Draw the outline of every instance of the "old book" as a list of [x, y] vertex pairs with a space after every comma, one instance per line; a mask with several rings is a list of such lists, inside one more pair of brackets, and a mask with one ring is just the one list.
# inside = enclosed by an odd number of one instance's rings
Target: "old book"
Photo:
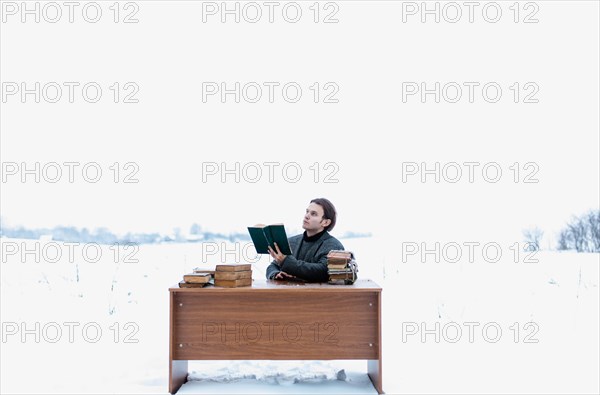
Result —
[[231, 280], [215, 280], [215, 284], [214, 285], [218, 287], [238, 287], [251, 286], [252, 284], [252, 278], [243, 278], [245, 279]]
[[342, 264], [347, 264], [352, 258], [352, 252], [343, 250], [332, 250], [328, 253], [327, 257], [327, 261], [328, 265], [331, 264], [339, 265]]
[[276, 242], [282, 254], [287, 255], [293, 255], [289, 244], [285, 229], [283, 224], [272, 224], [270, 225], [258, 224], [248, 228], [248, 230], [256, 250], [260, 254], [269, 254], [268, 247], [269, 246], [276, 251], [274, 243], [275, 244]]
[[233, 272], [221, 271], [217, 271], [215, 274], [215, 280], [236, 280], [241, 279], [252, 278], [252, 271], [241, 271]]
[[189, 283], [182, 280], [182, 281], [179, 282], [179, 287], [184, 288], [200, 288], [205, 286], [209, 284], [208, 282], [206, 283]]
[[252, 264], [221, 264], [220, 265], [216, 265], [216, 269], [215, 274], [215, 276], [217, 272], [234, 272], [247, 271], [251, 271]]
[[341, 250], [330, 250], [328, 253], [327, 257], [330, 258], [338, 258], [349, 259], [353, 256], [351, 251]]
[[211, 276], [209, 273], [188, 273], [190, 274], [186, 274], [183, 276], [183, 280], [187, 283], [200, 283], [202, 284], [210, 282]]
[[214, 276], [215, 271], [215, 267], [213, 266], [212, 268], [206, 267], [203, 268], [201, 267], [194, 268], [193, 272], [195, 273], [199, 273], [210, 274]]
[[328, 274], [340, 274], [351, 273], [353, 272], [352, 268], [349, 268], [349, 267], [345, 269], [330, 269], [328, 270]]
[[330, 284], [341, 285], [349, 285], [354, 284], [357, 278], [355, 273], [351, 274], [343, 274], [329, 275], [328, 283]]
[[339, 264], [332, 264], [328, 263], [327, 266], [329, 270], [339, 270], [344, 269], [348, 267], [347, 263]]
[[330, 274], [329, 277], [331, 279], [352, 279], [354, 275], [352, 274], [354, 273], [343, 273], [339, 274]]

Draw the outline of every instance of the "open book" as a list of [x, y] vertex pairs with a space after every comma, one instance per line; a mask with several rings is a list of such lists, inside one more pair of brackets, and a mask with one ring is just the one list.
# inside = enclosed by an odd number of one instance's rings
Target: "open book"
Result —
[[258, 254], [269, 254], [268, 246], [270, 246], [276, 251], [274, 244], [276, 242], [280, 250], [285, 255], [292, 255], [292, 253], [285, 230], [285, 229], [283, 224], [274, 224], [270, 225], [258, 224], [248, 228], [249, 233]]

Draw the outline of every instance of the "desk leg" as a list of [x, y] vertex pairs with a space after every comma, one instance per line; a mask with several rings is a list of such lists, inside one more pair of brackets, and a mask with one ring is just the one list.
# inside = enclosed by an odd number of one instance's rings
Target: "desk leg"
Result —
[[382, 375], [382, 363], [381, 359], [377, 360], [367, 360], [368, 368], [368, 374], [375, 388], [379, 394], [384, 394], [382, 386], [383, 386]]
[[169, 394], [175, 394], [183, 384], [187, 381], [188, 367], [188, 360], [171, 360], [169, 368]]

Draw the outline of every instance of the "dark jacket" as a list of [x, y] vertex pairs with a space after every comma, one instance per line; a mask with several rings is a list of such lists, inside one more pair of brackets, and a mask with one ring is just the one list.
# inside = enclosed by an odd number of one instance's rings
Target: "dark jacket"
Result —
[[323, 233], [316, 241], [304, 240], [304, 234], [297, 235], [289, 238], [288, 239], [293, 255], [288, 255], [279, 267], [275, 260], [266, 268], [266, 277], [271, 280], [278, 273], [282, 271], [310, 282], [328, 282], [327, 265], [327, 254], [332, 250], [344, 250], [343, 244], [325, 230]]

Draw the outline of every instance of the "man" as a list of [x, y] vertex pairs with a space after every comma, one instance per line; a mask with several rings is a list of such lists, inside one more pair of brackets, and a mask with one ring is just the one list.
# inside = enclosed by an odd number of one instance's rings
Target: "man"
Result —
[[293, 255], [283, 255], [276, 243], [276, 251], [269, 247], [269, 251], [274, 260], [267, 268], [266, 275], [267, 279], [283, 280], [297, 278], [310, 282], [328, 282], [327, 263], [327, 254], [332, 250], [344, 250], [343, 244], [328, 233], [335, 227], [337, 214], [334, 206], [328, 199], [318, 198], [311, 201], [304, 216], [303, 225], [304, 233], [288, 238]]

